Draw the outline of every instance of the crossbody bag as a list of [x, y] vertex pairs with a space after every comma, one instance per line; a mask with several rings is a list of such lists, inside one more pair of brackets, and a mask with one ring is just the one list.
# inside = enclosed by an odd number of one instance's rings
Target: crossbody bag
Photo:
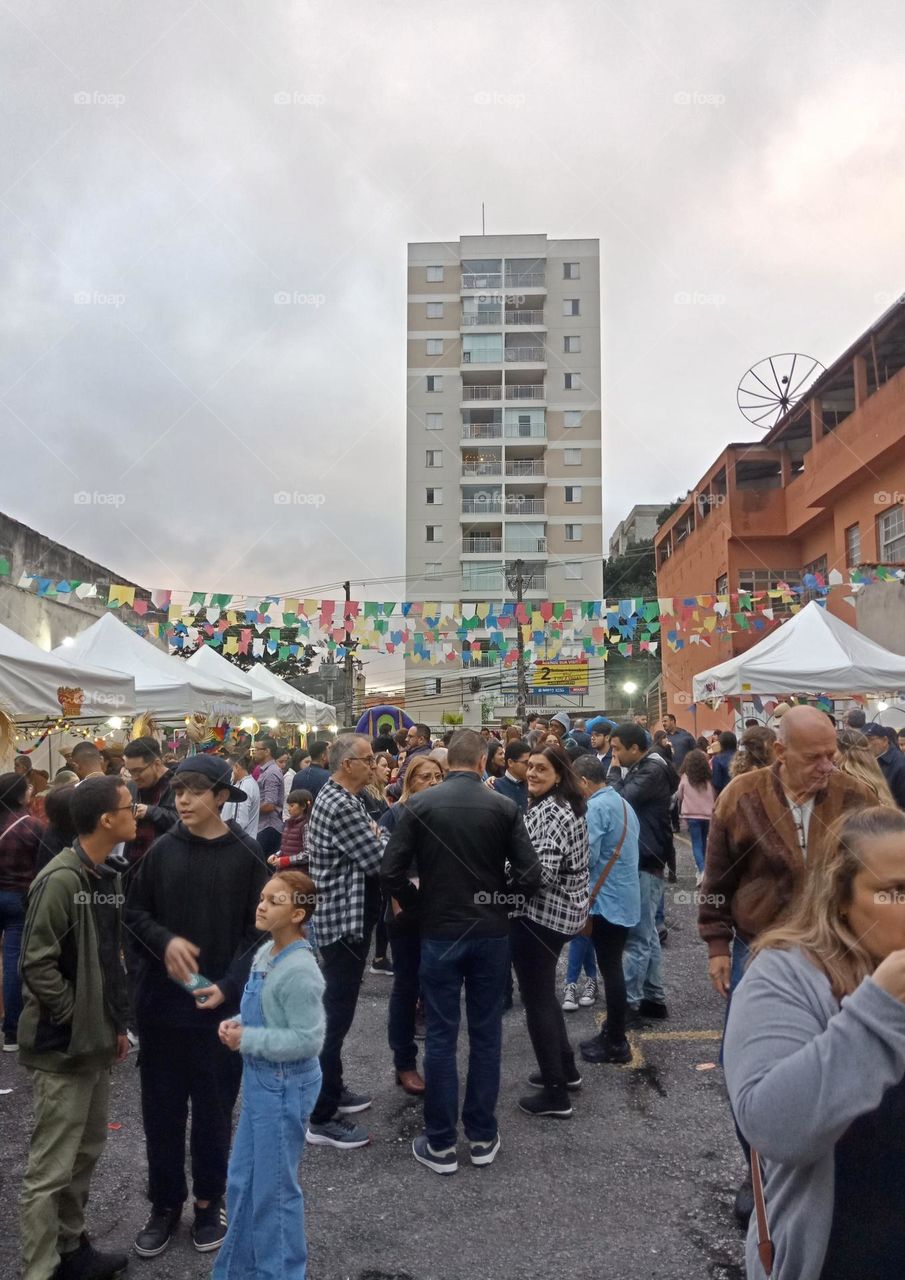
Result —
[[592, 936], [592, 919], [590, 910], [619, 857], [626, 837], [628, 825], [628, 806], [621, 796], [623, 809], [623, 828], [618, 842], [613, 852], [599, 876], [589, 896], [588, 915], [584, 924], [576, 936]]

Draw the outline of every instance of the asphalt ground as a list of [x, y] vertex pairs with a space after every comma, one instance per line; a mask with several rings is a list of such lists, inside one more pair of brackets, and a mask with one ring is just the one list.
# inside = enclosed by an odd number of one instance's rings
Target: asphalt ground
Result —
[[[627, 1067], [582, 1065], [584, 1081], [570, 1120], [531, 1119], [515, 1106], [535, 1065], [518, 996], [504, 1023], [503, 1076], [498, 1115], [503, 1146], [492, 1167], [473, 1168], [462, 1143], [458, 1174], [441, 1178], [415, 1163], [410, 1143], [421, 1128], [419, 1103], [396, 1087], [385, 1032], [390, 979], [367, 974], [344, 1058], [347, 1084], [373, 1094], [373, 1109], [358, 1117], [373, 1134], [370, 1147], [350, 1152], [307, 1147], [302, 1164], [311, 1280], [535, 1280], [552, 1276], [581, 1280], [744, 1280], [743, 1237], [732, 1216], [733, 1193], [744, 1172], [727, 1105], [718, 1057], [723, 1005], [707, 980], [705, 953], [695, 929], [694, 868], [686, 839], [679, 841], [679, 884], [667, 887], [668, 941], [664, 952], [670, 1021], [632, 1035], [634, 1061]], [[129, 1249], [146, 1216], [144, 1151], [135, 1056], [114, 1071], [107, 1149], [95, 1174], [87, 1217], [97, 1247]], [[18, 1257], [17, 1197], [28, 1145], [31, 1118], [29, 1078], [12, 1053], [0, 1057], [0, 1105], [0, 1279], [22, 1275]], [[174, 1244], [156, 1260], [131, 1259], [128, 1275], [149, 1280], [202, 1280], [210, 1275], [214, 1258], [192, 1250], [187, 1213]], [[603, 1011], [600, 1004], [565, 1016], [574, 1045], [593, 1034]], [[460, 1068], [464, 1082], [465, 1032], [460, 1039]]]

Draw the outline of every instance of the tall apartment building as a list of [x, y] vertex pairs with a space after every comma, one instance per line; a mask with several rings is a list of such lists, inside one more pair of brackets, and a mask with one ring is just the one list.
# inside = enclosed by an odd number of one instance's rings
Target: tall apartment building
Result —
[[[442, 601], [513, 600], [515, 565], [520, 561], [525, 601], [599, 599], [602, 591], [602, 512], [599, 245], [597, 239], [550, 240], [544, 235], [463, 236], [459, 241], [408, 245], [408, 344], [406, 573], [408, 598]], [[439, 724], [442, 711], [457, 711], [462, 702], [462, 684], [477, 675], [458, 662], [436, 667], [406, 664], [406, 701], [412, 714]]]

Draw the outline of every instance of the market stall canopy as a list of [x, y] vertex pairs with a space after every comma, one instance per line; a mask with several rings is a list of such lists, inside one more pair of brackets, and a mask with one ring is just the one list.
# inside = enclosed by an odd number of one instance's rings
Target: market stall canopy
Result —
[[71, 720], [103, 720], [115, 715], [129, 716], [136, 711], [136, 695], [134, 681], [130, 675], [94, 667], [77, 659], [73, 649], [65, 647], [55, 653], [42, 650], [6, 626], [0, 625], [0, 704], [13, 717], [19, 719], [41, 719], [52, 716], [63, 716]]
[[305, 723], [315, 726], [335, 723], [335, 709], [303, 693], [272, 673], [262, 664], [256, 664], [244, 673], [254, 686], [272, 695], [276, 704], [276, 718], [288, 722]]
[[274, 695], [262, 689], [247, 678], [247, 673], [231, 663], [212, 647], [203, 643], [187, 660], [188, 665], [209, 678], [227, 680], [241, 685], [249, 690], [252, 700], [250, 712], [260, 724], [271, 718], [278, 718]]
[[696, 702], [745, 695], [888, 693], [905, 688], [905, 657], [890, 652], [812, 601], [748, 651], [693, 677], [693, 697]]
[[251, 712], [252, 700], [248, 688], [236, 683], [212, 678], [190, 667], [185, 660], [167, 655], [108, 613], [76, 637], [72, 645], [54, 650], [55, 656], [74, 661], [84, 661], [112, 671], [127, 672], [134, 678], [136, 710], [149, 712], [168, 722], [176, 721], [189, 714], [203, 713], [209, 716], [226, 716]]

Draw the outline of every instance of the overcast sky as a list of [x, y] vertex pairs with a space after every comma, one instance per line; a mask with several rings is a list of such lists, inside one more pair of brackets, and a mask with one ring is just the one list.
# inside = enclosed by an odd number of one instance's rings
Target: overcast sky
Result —
[[[479, 232], [482, 198], [489, 232], [542, 232], [601, 239], [605, 536], [635, 502], [670, 500], [693, 485], [726, 441], [758, 438], [736, 409], [736, 384], [749, 366], [771, 353], [802, 350], [828, 363], [905, 288], [905, 59], [901, 5], [773, 2], [558, 3], [318, 3], [158, 0], [153, 4], [4, 0], [2, 7], [3, 144], [0, 159], [0, 412], [4, 445], [0, 508], [146, 586], [304, 594], [350, 576], [354, 595], [400, 599], [402, 587], [358, 585], [404, 571], [405, 244]], [[324, 496], [321, 505], [275, 503], [278, 491]]]

